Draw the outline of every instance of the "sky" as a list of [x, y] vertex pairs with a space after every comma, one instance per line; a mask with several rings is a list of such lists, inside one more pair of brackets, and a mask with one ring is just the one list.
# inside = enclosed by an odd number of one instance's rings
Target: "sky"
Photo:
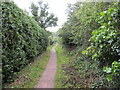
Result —
[[[49, 12], [52, 13], [54, 13], [58, 18], [58, 26], [54, 27], [47, 28], [47, 30], [52, 31], [50, 32], [55, 32], [63, 25], [66, 20], [67, 22], [67, 16], [66, 11], [68, 3], [74, 4], [76, 1], [77, 0], [43, 0], [44, 3], [48, 3], [50, 8], [49, 7]], [[17, 5], [19, 7], [22, 9], [27, 11], [30, 12], [30, 9], [29, 8], [32, 2], [36, 4], [37, 4], [38, 0], [13, 0]]]

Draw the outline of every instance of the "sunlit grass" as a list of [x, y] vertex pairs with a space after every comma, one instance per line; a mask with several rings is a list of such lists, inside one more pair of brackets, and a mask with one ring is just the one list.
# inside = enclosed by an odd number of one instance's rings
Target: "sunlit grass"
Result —
[[49, 46], [47, 49], [47, 51], [46, 51], [41, 55], [37, 57], [35, 61], [27, 66], [21, 71], [19, 72], [17, 76], [19, 77], [12, 83], [8, 85], [9, 84], [5, 85], [5, 88], [34, 88], [41, 76], [43, 71], [45, 70], [47, 64], [50, 57], [50, 52], [53, 46]]

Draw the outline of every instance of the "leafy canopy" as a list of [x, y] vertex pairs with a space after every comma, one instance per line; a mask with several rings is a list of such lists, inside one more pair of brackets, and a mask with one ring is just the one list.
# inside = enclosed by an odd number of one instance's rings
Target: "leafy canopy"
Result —
[[38, 23], [41, 27], [42, 28], [46, 29], [48, 27], [57, 26], [57, 23], [58, 19], [53, 13], [49, 13], [48, 10], [49, 9], [48, 4], [43, 4], [42, 0], [41, 2], [40, 0], [38, 3], [38, 6], [33, 3], [31, 5], [30, 10], [31, 8], [31, 12], [33, 16], [33, 17]]

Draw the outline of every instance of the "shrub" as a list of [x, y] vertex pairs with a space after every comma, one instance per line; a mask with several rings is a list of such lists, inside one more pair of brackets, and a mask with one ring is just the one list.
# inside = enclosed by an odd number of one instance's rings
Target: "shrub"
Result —
[[95, 29], [92, 33], [93, 36], [89, 39], [92, 41], [91, 48], [92, 46], [95, 50], [93, 55], [92, 56], [93, 59], [99, 60], [102, 65], [104, 65], [111, 64], [115, 59], [117, 62], [120, 57], [120, 44], [119, 46], [120, 40], [120, 36], [118, 26], [119, 28], [119, 19], [118, 15], [119, 11], [119, 5], [117, 4], [113, 4], [112, 8], [111, 6], [107, 11], [104, 11], [100, 13], [100, 17], [98, 19], [98, 24], [99, 22], [101, 26], [96, 30]]
[[33, 58], [38, 55], [40, 54], [46, 49], [48, 40], [47, 33], [47, 32], [40, 27], [34, 19], [33, 19], [29, 16], [27, 16], [27, 14], [19, 8], [12, 2], [2, 2], [2, 24], [3, 22], [2, 29], [2, 48], [3, 52], [2, 54], [2, 58], [3, 68], [2, 66], [3, 72], [2, 71], [3, 77], [3, 82], [9, 82], [12, 80], [12, 76], [17, 72], [24, 68], [29, 62], [33, 61]]

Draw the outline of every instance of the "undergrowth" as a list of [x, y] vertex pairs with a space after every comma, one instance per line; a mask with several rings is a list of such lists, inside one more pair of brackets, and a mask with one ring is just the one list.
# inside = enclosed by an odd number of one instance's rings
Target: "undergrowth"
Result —
[[100, 69], [98, 68], [99, 62], [95, 61], [91, 61], [93, 60], [89, 57], [87, 57], [83, 55], [80, 53], [78, 53], [78, 51], [80, 52], [86, 47], [77, 48], [74, 50], [70, 51], [66, 51], [67, 49], [63, 47], [61, 48], [59, 44], [56, 49], [57, 55], [58, 65], [56, 79], [56, 85], [54, 85], [58, 88], [92, 88], [97, 87], [98, 84], [102, 86], [101, 82], [98, 80], [101, 80], [101, 76], [102, 74]]
[[68, 52], [64, 49], [62, 49], [64, 48], [60, 46], [62, 45], [58, 45], [56, 48], [57, 60], [57, 71], [55, 81], [55, 88], [65, 88], [64, 84], [65, 84], [64, 80], [69, 78], [65, 75], [65, 71], [63, 69], [69, 65], [69, 62], [71, 59], [73, 57], [66, 53]]

